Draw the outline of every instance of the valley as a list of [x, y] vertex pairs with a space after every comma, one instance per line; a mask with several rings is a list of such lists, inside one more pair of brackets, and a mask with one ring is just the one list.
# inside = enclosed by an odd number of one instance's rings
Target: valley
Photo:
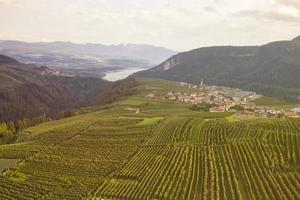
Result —
[[77, 110], [75, 116], [38, 125], [24, 130], [29, 136], [25, 141], [0, 146], [0, 159], [19, 159], [18, 163], [7, 168], [0, 176], [0, 199], [186, 199], [300, 199], [300, 150], [300, 119], [294, 119], [285, 117], [277, 118], [240, 117], [232, 112], [210, 112], [194, 111], [190, 109], [191, 104], [164, 99], [154, 99], [144, 97], [158, 90], [164, 93], [170, 91], [183, 92], [190, 92], [189, 88], [183, 87], [174, 82], [155, 79], [137, 79], [136, 94], [122, 98], [112, 104], [82, 108]]
[[99, 0], [0, 0], [0, 200], [300, 200], [300, 5], [299, 0], [201, 0], [132, 0], [128, 1], [114, 0], [109, 1]]

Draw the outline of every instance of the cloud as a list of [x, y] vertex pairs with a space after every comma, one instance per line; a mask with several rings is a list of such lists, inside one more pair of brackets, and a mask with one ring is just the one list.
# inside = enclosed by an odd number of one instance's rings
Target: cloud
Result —
[[[22, 2], [18, 0], [0, 0], [0, 6], [2, 7], [11, 8], [15, 8], [22, 7]], [[26, 1], [23, 2], [23, 3], [24, 4]]]
[[109, 44], [128, 43], [146, 43], [183, 50], [210, 45], [233, 45], [260, 44], [271, 40], [286, 39], [299, 35], [300, 29], [299, 23], [300, 7], [300, 0], [193, 0], [132, 0], [128, 1], [120, 0], [27, 0], [0, 0], [0, 12], [1, 24], [0, 29], [1, 39], [14, 39], [30, 41], [39, 41], [43, 38], [50, 40], [64, 40], [84, 43], [88, 42]]
[[227, 2], [224, 0], [214, 0], [213, 2], [216, 4], [225, 4]]
[[211, 13], [217, 13], [218, 12], [217, 9], [211, 6], [207, 6], [202, 9], [205, 11]]
[[299, 10], [300, 10], [300, 1], [298, 0], [275, 0], [275, 2], [277, 2], [279, 4], [286, 6], [291, 6]]
[[239, 10], [235, 12], [232, 13], [233, 16], [238, 17], [245, 17], [252, 18], [257, 20], [274, 21], [274, 22], [279, 21], [289, 23], [295, 23], [299, 24], [300, 22], [300, 3], [297, 2], [293, 0], [277, 0], [272, 4], [270, 4], [268, 8], [256, 8]]

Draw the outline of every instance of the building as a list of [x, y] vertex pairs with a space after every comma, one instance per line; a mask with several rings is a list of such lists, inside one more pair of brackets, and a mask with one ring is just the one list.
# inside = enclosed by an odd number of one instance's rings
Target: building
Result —
[[192, 92], [190, 96], [193, 97], [197, 97], [199, 95], [195, 92], [193, 92], [193, 94]]
[[155, 94], [154, 93], [150, 93], [146, 95], [146, 98], [154, 98], [155, 96]]
[[286, 117], [293, 118], [299, 118], [300, 117], [298, 113], [297, 115], [297, 113], [293, 111], [288, 111], [290, 112], [286, 112], [284, 113]]
[[209, 112], [225, 112], [226, 110], [226, 106], [220, 106], [218, 107], [214, 107], [210, 108]]
[[239, 91], [234, 91], [236, 92], [223, 93], [223, 96], [227, 98], [230, 98], [236, 101], [244, 101], [248, 99], [246, 98], [252, 98], [256, 96], [256, 93], [255, 92]]
[[299, 113], [300, 113], [300, 108], [295, 108], [291, 110], [294, 112]]

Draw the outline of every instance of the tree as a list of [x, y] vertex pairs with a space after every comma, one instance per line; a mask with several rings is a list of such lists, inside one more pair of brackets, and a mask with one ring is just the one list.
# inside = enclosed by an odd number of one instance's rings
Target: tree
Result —
[[244, 111], [244, 107], [240, 105], [236, 105], [232, 106], [228, 109], [230, 110], [243, 111]]
[[9, 130], [7, 124], [5, 123], [1, 123], [0, 126], [0, 139], [2, 139], [2, 141], [7, 142], [8, 142], [13, 139], [13, 132]]
[[212, 106], [211, 104], [206, 103], [202, 103], [200, 104], [194, 104], [188, 109], [195, 111], [209, 112], [209, 111]]
[[10, 130], [12, 132], [16, 132], [16, 130], [14, 122], [11, 121], [6, 123], [8, 128], [8, 130]]

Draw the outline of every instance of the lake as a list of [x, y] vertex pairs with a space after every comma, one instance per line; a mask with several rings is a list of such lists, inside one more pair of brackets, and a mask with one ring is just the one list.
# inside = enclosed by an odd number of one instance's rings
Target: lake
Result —
[[112, 71], [106, 72], [105, 76], [102, 78], [109, 81], [115, 81], [120, 80], [126, 78], [130, 75], [136, 72], [143, 70], [145, 70], [145, 68], [127, 68], [125, 69]]

